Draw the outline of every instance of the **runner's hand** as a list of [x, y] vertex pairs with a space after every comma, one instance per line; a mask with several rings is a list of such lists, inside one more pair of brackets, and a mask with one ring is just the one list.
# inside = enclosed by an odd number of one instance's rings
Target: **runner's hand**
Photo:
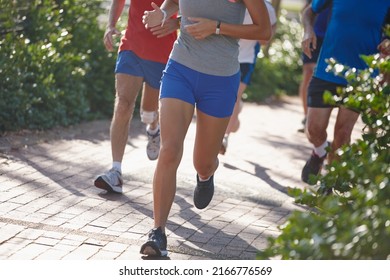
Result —
[[120, 31], [118, 30], [114, 27], [107, 27], [104, 36], [103, 41], [105, 46], [108, 51], [113, 51], [114, 49], [114, 43], [113, 36], [117, 36], [121, 35]]
[[317, 39], [315, 34], [313, 30], [311, 29], [305, 32], [301, 43], [302, 45], [302, 49], [305, 55], [309, 57], [310, 58], [312, 58], [312, 53], [317, 47]]
[[157, 36], [157, 38], [160, 38], [170, 34], [178, 29], [179, 29], [179, 21], [178, 19], [174, 19], [170, 18], [166, 20], [163, 26], [159, 25], [156, 26], [151, 28], [150, 29], [153, 35]]
[[216, 26], [216, 22], [217, 21], [203, 18], [200, 18], [190, 17], [189, 20], [193, 22], [192, 24], [189, 24], [185, 26], [184, 27], [188, 33], [196, 39], [200, 40], [205, 38], [210, 35], [215, 34]]
[[164, 14], [162, 11], [159, 6], [158, 6], [153, 2], [152, 1], [151, 5], [154, 10], [150, 11], [145, 11], [143, 17], [142, 16], [142, 21], [145, 26], [145, 28], [149, 29], [150, 28], [155, 27], [162, 24], [162, 20], [164, 19]]

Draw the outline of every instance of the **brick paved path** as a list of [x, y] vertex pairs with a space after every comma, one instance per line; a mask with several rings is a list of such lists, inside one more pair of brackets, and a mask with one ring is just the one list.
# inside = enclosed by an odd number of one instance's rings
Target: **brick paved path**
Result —
[[[80, 125], [72, 128], [36, 134], [21, 134], [0, 138], [0, 259], [13, 259], [24, 260], [35, 259], [74, 260], [97, 259], [125, 259], [134, 260], [141, 259], [139, 248], [152, 225], [152, 189], [151, 180], [156, 161], [147, 161], [145, 152], [146, 138], [143, 125], [136, 118], [132, 124], [123, 167], [125, 184], [123, 195], [109, 194], [94, 187], [93, 178], [110, 167], [109, 121], [99, 121]], [[304, 135], [297, 132], [302, 117], [300, 103], [297, 98], [289, 98], [285, 102], [266, 105], [245, 104], [241, 117], [242, 123], [239, 133], [231, 135], [227, 154], [220, 157], [220, 167], [215, 176], [216, 193], [209, 207], [204, 210], [198, 210], [193, 206], [192, 195], [195, 182], [195, 172], [192, 166], [192, 148], [195, 125], [191, 125], [185, 145], [183, 160], [179, 168], [177, 193], [167, 227], [169, 258], [181, 260], [196, 259], [254, 259], [257, 251], [265, 247], [269, 236], [277, 236], [279, 232], [277, 227], [283, 223], [294, 209], [299, 209], [287, 194], [287, 187], [304, 187], [299, 178], [301, 169], [311, 149]], [[359, 135], [359, 128], [353, 134]]]

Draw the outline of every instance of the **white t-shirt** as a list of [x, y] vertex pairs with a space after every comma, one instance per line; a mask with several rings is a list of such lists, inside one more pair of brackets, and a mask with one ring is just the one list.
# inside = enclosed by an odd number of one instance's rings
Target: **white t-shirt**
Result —
[[[257, 57], [257, 54], [259, 50], [259, 45], [258, 41], [254, 40], [239, 39], [239, 56], [238, 58], [240, 63], [254, 63]], [[267, 8], [270, 20], [271, 26], [273, 26], [277, 21], [275, 10], [270, 2], [264, 0], [265, 3]], [[249, 14], [248, 10], [246, 10], [243, 24], [251, 24], [252, 22], [251, 18]]]

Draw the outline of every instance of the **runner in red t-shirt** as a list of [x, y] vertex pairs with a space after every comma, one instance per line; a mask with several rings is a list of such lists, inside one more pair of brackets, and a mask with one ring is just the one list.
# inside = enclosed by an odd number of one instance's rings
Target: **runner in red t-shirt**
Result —
[[[163, 24], [147, 30], [142, 22], [144, 11], [153, 9], [150, 3], [161, 5], [164, 0], [131, 0], [128, 15], [128, 23], [125, 34], [121, 39], [115, 70], [116, 86], [116, 97], [114, 111], [110, 131], [112, 157], [113, 161], [112, 168], [107, 172], [98, 176], [94, 182], [95, 186], [103, 190], [122, 193], [122, 169], [121, 165], [128, 137], [129, 126], [132, 116], [136, 99], [139, 92], [143, 86], [143, 92], [141, 104], [141, 121], [147, 125], [146, 131], [148, 138], [147, 155], [150, 160], [154, 160], [158, 158], [160, 143], [160, 134], [158, 118], [158, 104], [160, 80], [174, 42], [176, 39], [179, 22], [176, 18], [166, 19]], [[123, 11], [126, 0], [112, 0], [109, 14], [108, 23], [104, 37], [104, 45], [109, 52], [114, 50], [113, 36], [122, 34], [115, 27], [118, 20]]]

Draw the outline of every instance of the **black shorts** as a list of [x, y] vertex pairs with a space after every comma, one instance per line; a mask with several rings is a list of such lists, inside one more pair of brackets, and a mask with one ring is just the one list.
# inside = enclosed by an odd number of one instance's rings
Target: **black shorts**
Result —
[[331, 105], [324, 102], [323, 96], [325, 91], [329, 91], [332, 95], [337, 95], [337, 88], [342, 87], [346, 87], [343, 85], [330, 82], [314, 77], [313, 76], [308, 86], [307, 103], [308, 107], [321, 108], [328, 108], [335, 107], [335, 105]]
[[247, 85], [250, 85], [252, 75], [255, 69], [255, 64], [257, 63], [240, 63], [240, 79], [241, 83], [243, 83]]
[[317, 47], [312, 53], [312, 57], [310, 58], [303, 53], [302, 53], [301, 57], [303, 64], [314, 63], [316, 63], [318, 59], [322, 45], [323, 41], [323, 38], [319, 37], [317, 37]]

